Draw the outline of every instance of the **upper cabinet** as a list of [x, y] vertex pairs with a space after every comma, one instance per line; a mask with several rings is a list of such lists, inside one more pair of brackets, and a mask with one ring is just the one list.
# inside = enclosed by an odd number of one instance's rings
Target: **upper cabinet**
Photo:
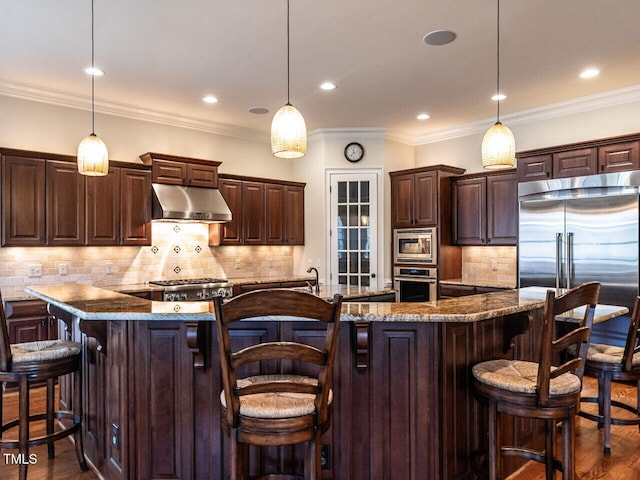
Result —
[[522, 182], [592, 175], [600, 173], [610, 173], [640, 169], [640, 134], [610, 138], [574, 144], [557, 146], [517, 153], [517, 168], [518, 182]]
[[518, 215], [517, 176], [514, 170], [485, 174], [475, 174], [457, 177], [453, 180], [452, 191], [453, 219], [453, 243], [457, 245], [517, 245]]
[[45, 195], [46, 168], [44, 159], [2, 154], [2, 203], [1, 222], [2, 246], [42, 246], [46, 244]]
[[392, 228], [404, 228], [438, 226], [440, 219], [440, 207], [438, 197], [440, 193], [439, 179], [448, 175], [458, 175], [465, 173], [463, 169], [441, 165], [433, 166], [401, 171], [390, 172], [391, 186]]
[[75, 157], [7, 149], [0, 149], [2, 168], [2, 246], [18, 246], [151, 245], [150, 225], [151, 217], [151, 172], [148, 166], [112, 161], [108, 176], [97, 177], [83, 176], [78, 173]]
[[232, 221], [220, 225], [220, 235], [219, 244], [224, 245], [304, 245], [304, 187], [303, 183], [227, 175], [221, 175], [219, 182], [220, 191], [232, 213]]
[[152, 179], [153, 183], [157, 183], [190, 186], [214, 188], [218, 188], [218, 168], [221, 162], [192, 158], [175, 156], [150, 152], [139, 156], [143, 163], [152, 166]]

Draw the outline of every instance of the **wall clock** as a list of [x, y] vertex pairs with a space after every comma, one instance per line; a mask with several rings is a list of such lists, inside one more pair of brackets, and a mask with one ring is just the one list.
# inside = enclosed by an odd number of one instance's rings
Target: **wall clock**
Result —
[[360, 143], [354, 142], [350, 142], [352, 143], [347, 144], [344, 151], [345, 158], [349, 161], [354, 163], [360, 161], [364, 156], [364, 147]]

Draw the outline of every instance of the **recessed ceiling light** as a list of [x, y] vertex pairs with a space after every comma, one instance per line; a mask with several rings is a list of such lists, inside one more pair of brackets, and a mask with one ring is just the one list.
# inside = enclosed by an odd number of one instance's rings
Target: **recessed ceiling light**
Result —
[[423, 38], [423, 41], [427, 44], [433, 46], [440, 46], [448, 44], [452, 42], [456, 38], [456, 34], [449, 30], [437, 30], [426, 34]]
[[430, 118], [430, 116], [426, 113], [419, 113], [416, 118], [419, 120], [426, 120]]
[[507, 97], [505, 94], [499, 93], [494, 95], [490, 98], [494, 101], [501, 101], [507, 98]]
[[332, 90], [336, 89], [336, 84], [335, 84], [331, 82], [325, 82], [321, 84], [320, 87], [323, 90]]
[[247, 110], [251, 113], [254, 114], [258, 114], [260, 115], [268, 113], [270, 111], [266, 108], [262, 107], [251, 107]]
[[96, 67], [88, 67], [83, 71], [88, 74], [94, 76], [101, 76], [105, 75], [104, 71]]
[[202, 98], [203, 102], [210, 104], [214, 104], [218, 102], [218, 100], [215, 96], [209, 95], [207, 95]]
[[586, 69], [580, 73], [580, 78], [587, 79], [592, 78], [598, 76], [600, 72], [598, 69], [594, 68], [590, 68]]

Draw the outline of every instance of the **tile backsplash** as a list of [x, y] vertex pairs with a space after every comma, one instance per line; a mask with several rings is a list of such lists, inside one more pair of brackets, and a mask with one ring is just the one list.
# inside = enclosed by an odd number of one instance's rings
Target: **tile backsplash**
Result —
[[476, 247], [462, 247], [462, 280], [472, 282], [476, 281], [488, 284], [506, 285], [515, 287], [517, 283], [517, 252], [516, 247]]
[[149, 280], [206, 277], [218, 277], [233, 278], [264, 275], [291, 275], [293, 268], [293, 247], [285, 246], [230, 246], [208, 247], [208, 226], [200, 224], [152, 223], [153, 245], [144, 247], [46, 247], [28, 248], [10, 247], [0, 248], [0, 289], [4, 297], [19, 296], [27, 285], [70, 283], [81, 283], [101, 286], [143, 283]]

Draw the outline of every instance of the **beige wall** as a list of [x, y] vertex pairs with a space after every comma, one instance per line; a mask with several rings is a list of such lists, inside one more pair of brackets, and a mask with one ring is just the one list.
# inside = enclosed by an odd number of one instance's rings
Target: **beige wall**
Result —
[[[515, 136], [517, 152], [551, 146], [640, 132], [640, 99], [620, 104], [542, 120], [526, 123], [521, 120], [511, 125], [507, 117], [501, 120], [511, 128]], [[421, 166], [442, 163], [465, 168], [470, 173], [482, 171], [480, 155], [481, 144], [484, 131], [470, 135], [449, 140], [424, 144], [416, 147], [416, 165]]]

